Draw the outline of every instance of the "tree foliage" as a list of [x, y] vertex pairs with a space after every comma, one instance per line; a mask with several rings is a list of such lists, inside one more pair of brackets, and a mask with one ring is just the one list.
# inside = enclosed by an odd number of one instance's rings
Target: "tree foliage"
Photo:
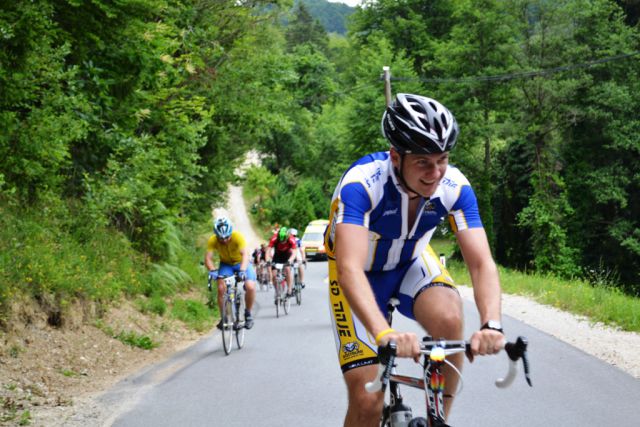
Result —
[[457, 1], [391, 0], [368, 1], [351, 15], [348, 36], [328, 35], [311, 3], [288, 0], [92, 0], [4, 1], [0, 7], [0, 188], [2, 202], [27, 207], [45, 206], [52, 200], [69, 200], [99, 229], [112, 228], [126, 235], [132, 247], [158, 262], [170, 262], [176, 255], [177, 230], [224, 201], [225, 191], [246, 151], [253, 149], [265, 154], [264, 166], [248, 174], [247, 181], [257, 195], [256, 214], [260, 220], [302, 228], [309, 220], [326, 216], [330, 197], [342, 171], [362, 154], [389, 148], [380, 133], [380, 119], [386, 103], [381, 67], [391, 66], [392, 91], [419, 93], [439, 99], [453, 111], [461, 127], [461, 140], [450, 158], [472, 180], [497, 261], [503, 264], [572, 276], [593, 277], [593, 271], [614, 271], [629, 292], [640, 293], [640, 122], [639, 77], [637, 12], [632, 2], [601, 0], [506, 0]]

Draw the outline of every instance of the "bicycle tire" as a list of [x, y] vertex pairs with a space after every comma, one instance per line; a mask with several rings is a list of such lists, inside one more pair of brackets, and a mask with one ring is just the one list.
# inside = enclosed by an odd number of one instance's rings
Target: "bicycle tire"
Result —
[[285, 314], [289, 315], [288, 314], [291, 306], [291, 299], [285, 295], [284, 299], [283, 300], [283, 307]]
[[240, 349], [244, 346], [245, 333], [245, 328], [246, 320], [244, 316], [245, 310], [245, 304], [243, 295], [238, 295], [236, 303], [236, 314], [237, 326], [235, 332], [237, 348]]
[[[233, 309], [232, 302], [226, 295], [223, 299], [223, 310], [222, 314], [223, 324], [221, 333], [223, 344], [223, 348], [226, 355], [230, 354], [232, 347], [233, 321], [234, 318], [233, 313]], [[226, 318], [226, 322], [224, 321]]]
[[274, 288], [275, 294], [275, 299], [276, 313], [276, 317], [279, 318], [279, 314], [280, 300], [279, 288], [277, 284], [276, 285]]
[[302, 300], [301, 285], [300, 283], [296, 283], [295, 288], [294, 286], [295, 292], [296, 302], [298, 306], [301, 305]]

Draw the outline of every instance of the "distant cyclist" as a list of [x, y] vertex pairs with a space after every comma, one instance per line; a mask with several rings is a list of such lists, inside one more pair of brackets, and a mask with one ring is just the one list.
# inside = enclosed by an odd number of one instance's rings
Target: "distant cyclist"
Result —
[[304, 278], [304, 274], [306, 263], [306, 256], [304, 251], [304, 247], [302, 242], [298, 235], [297, 229], [293, 228], [289, 228], [289, 234], [295, 238], [297, 246], [296, 253], [296, 260], [298, 264], [298, 274], [299, 278], [302, 288], [305, 288]]
[[[244, 236], [238, 231], [234, 230], [230, 221], [225, 217], [219, 217], [214, 222], [214, 235], [209, 239], [205, 259], [205, 264], [209, 271], [210, 277], [218, 277], [217, 298], [220, 311], [222, 314], [222, 302], [226, 289], [226, 285], [222, 277], [232, 276], [237, 271], [239, 279], [245, 281], [245, 302], [246, 306], [245, 317], [245, 327], [250, 330], [254, 323], [251, 311], [255, 297], [255, 285], [256, 275], [250, 263], [250, 256]], [[216, 276], [213, 258], [214, 251], [218, 253], [220, 261]], [[222, 329], [223, 318], [216, 327]]]
[[[280, 227], [278, 231], [273, 235], [268, 244], [267, 257], [267, 261], [271, 261], [274, 263], [292, 264], [296, 257], [296, 252], [297, 244], [294, 237], [289, 234], [287, 227]], [[286, 265], [283, 270], [287, 281], [288, 290], [287, 295], [292, 297], [293, 279], [293, 275], [290, 267]], [[274, 268], [272, 271], [272, 282], [276, 287], [276, 272]]]
[[264, 242], [260, 246], [255, 249], [252, 255], [253, 261], [258, 279], [261, 283], [265, 283], [265, 279], [268, 275], [266, 264], [266, 254], [267, 246]]

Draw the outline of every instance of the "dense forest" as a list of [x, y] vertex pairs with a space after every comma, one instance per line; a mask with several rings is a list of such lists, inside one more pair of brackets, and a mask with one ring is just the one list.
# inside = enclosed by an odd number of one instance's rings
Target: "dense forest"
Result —
[[[327, 215], [329, 199], [342, 171], [362, 154], [388, 148], [380, 133], [380, 118], [385, 106], [381, 67], [391, 66], [393, 92], [412, 92], [435, 97], [451, 109], [460, 124], [461, 136], [450, 160], [464, 171], [475, 188], [497, 261], [505, 266], [587, 279], [640, 294], [640, 51], [635, 3], [606, 0], [458, 0], [369, 0], [349, 16], [346, 36], [327, 31], [307, 5], [289, 0], [91, 0], [21, 0], [0, 2], [0, 311], [5, 311], [16, 294], [32, 294], [44, 304], [61, 307], [73, 298], [104, 297], [97, 283], [115, 279], [123, 293], [133, 292], [123, 265], [102, 266], [121, 249], [95, 258], [96, 283], [92, 287], [61, 271], [60, 241], [71, 242], [80, 252], [99, 247], [103, 234], [121, 235], [131, 264], [141, 263], [179, 281], [179, 248], [193, 241], [193, 224], [202, 223], [212, 204], [221, 204], [235, 167], [249, 149], [265, 153], [264, 166], [252, 169], [245, 180], [262, 195], [254, 211], [261, 221], [303, 227], [309, 220]], [[88, 269], [90, 264], [72, 257], [64, 262], [76, 269]], [[55, 294], [57, 283], [66, 283], [62, 294]], [[41, 248], [51, 242], [48, 256]]]

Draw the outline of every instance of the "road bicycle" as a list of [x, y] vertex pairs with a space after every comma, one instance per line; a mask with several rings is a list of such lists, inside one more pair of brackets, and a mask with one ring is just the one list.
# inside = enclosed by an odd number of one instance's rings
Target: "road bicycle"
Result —
[[221, 312], [222, 324], [221, 333], [224, 351], [226, 355], [231, 353], [233, 336], [235, 335], [236, 344], [238, 349], [242, 348], [244, 344], [245, 334], [245, 298], [244, 281], [240, 281], [236, 272], [232, 276], [210, 276], [209, 281], [209, 288], [212, 289], [211, 281], [220, 278], [224, 280], [226, 287], [226, 291], [222, 300], [222, 314]]
[[279, 310], [281, 306], [285, 314], [288, 314], [290, 309], [291, 303], [287, 291], [288, 287], [286, 277], [284, 273], [284, 267], [289, 264], [278, 263], [274, 263], [272, 267], [276, 269], [275, 292], [275, 297], [274, 301], [276, 308], [276, 316], [279, 317]]
[[[369, 392], [373, 392], [389, 390], [388, 402], [384, 405], [380, 421], [380, 427], [450, 427], [445, 421], [444, 397], [453, 397], [454, 395], [444, 395], [444, 388], [445, 380], [442, 370], [445, 364], [453, 367], [460, 379], [460, 384], [455, 394], [459, 394], [462, 389], [462, 375], [446, 357], [453, 354], [465, 352], [470, 357], [470, 341], [435, 339], [426, 335], [420, 345], [420, 351], [423, 356], [422, 368], [423, 372], [422, 378], [397, 374], [396, 369], [396, 344], [392, 341], [378, 349], [379, 369], [374, 381], [367, 383], [364, 388]], [[527, 355], [527, 349], [528, 343], [526, 337], [518, 337], [516, 341], [505, 343], [504, 347], [509, 359], [509, 368], [506, 376], [495, 381], [496, 387], [505, 388], [511, 385], [516, 375], [518, 361], [522, 359], [525, 378], [528, 384], [532, 386]], [[411, 408], [403, 402], [400, 385], [421, 389], [425, 392], [426, 417], [413, 417]], [[388, 304], [389, 313], [387, 321], [391, 324], [392, 314], [399, 301], [394, 298]]]
[[297, 305], [301, 305], [302, 299], [302, 283], [299, 278], [299, 263], [295, 261], [291, 268], [293, 269], [294, 273], [294, 282], [293, 291], [296, 301]]

